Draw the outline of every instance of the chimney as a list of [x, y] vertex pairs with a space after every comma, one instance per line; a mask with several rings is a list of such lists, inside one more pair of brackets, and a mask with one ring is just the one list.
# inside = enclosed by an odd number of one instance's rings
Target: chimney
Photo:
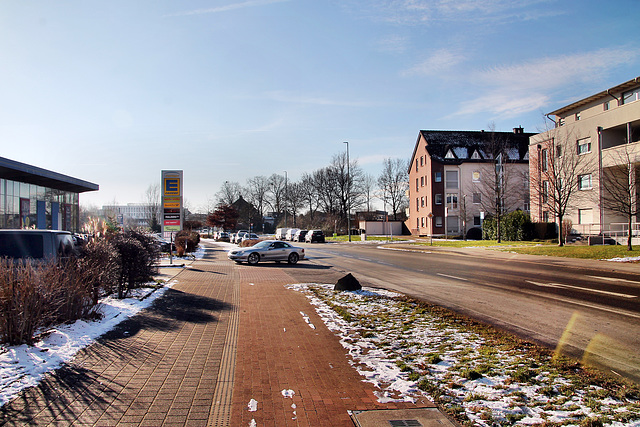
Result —
[[522, 134], [524, 133], [524, 129], [520, 126], [521, 127], [513, 128], [514, 135], [515, 134]]

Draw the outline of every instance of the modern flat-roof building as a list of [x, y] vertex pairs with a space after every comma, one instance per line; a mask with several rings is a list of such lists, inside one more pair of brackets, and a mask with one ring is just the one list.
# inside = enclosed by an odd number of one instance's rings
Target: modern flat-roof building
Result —
[[0, 157], [0, 228], [9, 228], [13, 229], [26, 228], [79, 231], [79, 193], [99, 190], [99, 185], [37, 167]]
[[630, 226], [636, 235], [640, 232], [640, 221], [638, 210], [640, 183], [640, 76], [628, 81], [555, 110], [547, 115], [553, 122], [553, 128], [530, 138], [531, 216], [533, 221], [558, 221], [558, 209], [553, 206], [566, 201], [567, 207], [562, 219], [571, 221], [573, 231], [586, 235], [617, 235], [623, 240]]
[[[502, 214], [516, 209], [529, 212], [528, 154], [529, 137], [533, 135], [519, 127], [510, 132], [420, 130], [409, 165], [409, 205], [406, 224], [412, 235], [426, 236], [459, 235], [480, 227], [484, 216], [494, 214], [498, 207]], [[499, 190], [501, 197], [496, 197]]]

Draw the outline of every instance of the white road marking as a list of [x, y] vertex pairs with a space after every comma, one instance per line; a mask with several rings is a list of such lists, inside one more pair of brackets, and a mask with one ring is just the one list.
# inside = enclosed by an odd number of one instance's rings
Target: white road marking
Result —
[[600, 276], [586, 276], [592, 278], [609, 281], [618, 282], [624, 282], [633, 284], [640, 285], [640, 281], [635, 281], [624, 279]]
[[439, 273], [435, 273], [440, 276], [441, 276], [458, 280], [467, 281], [469, 280], [467, 279], [455, 276]]
[[594, 289], [576, 286], [563, 284], [553, 283], [543, 283], [531, 281], [527, 280], [526, 282], [537, 286], [544, 287], [560, 288], [581, 290], [589, 292], [598, 293], [625, 298], [637, 298], [637, 296], [633, 295], [626, 294], [608, 291]]

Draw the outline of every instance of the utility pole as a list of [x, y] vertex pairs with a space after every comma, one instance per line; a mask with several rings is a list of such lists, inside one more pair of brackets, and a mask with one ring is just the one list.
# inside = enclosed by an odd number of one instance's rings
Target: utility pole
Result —
[[350, 178], [350, 171], [349, 148], [349, 142], [344, 141], [346, 145], [347, 163], [347, 219], [347, 225], [348, 239], [351, 243], [350, 214], [350, 189], [351, 185]]

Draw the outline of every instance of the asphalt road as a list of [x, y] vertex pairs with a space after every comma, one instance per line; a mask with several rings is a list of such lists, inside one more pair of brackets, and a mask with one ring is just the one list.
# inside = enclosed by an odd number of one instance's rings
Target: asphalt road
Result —
[[308, 260], [286, 271], [304, 282], [335, 283], [335, 277], [351, 272], [363, 285], [396, 290], [420, 299], [445, 307], [499, 327], [567, 354], [640, 383], [640, 266], [597, 261], [569, 260], [547, 257], [533, 257], [482, 249], [444, 250], [426, 246], [419, 251], [404, 250], [402, 245], [396, 244], [383, 248], [376, 244], [300, 244], [306, 248]]

